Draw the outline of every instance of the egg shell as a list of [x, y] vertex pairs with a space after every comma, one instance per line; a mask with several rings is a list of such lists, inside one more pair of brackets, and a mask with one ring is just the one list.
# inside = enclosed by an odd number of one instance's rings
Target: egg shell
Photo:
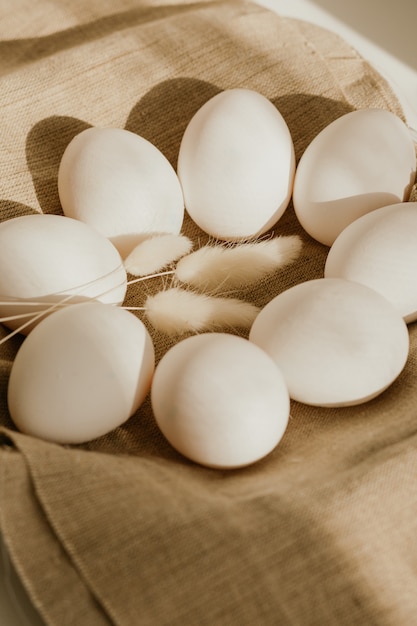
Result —
[[180, 147], [177, 168], [184, 195], [186, 210], [197, 225], [214, 237], [224, 240], [235, 240], [262, 234], [274, 225], [283, 214], [290, 200], [295, 169], [295, 160], [293, 142], [286, 122], [272, 102], [258, 92], [249, 89], [237, 88], [223, 91], [206, 102], [191, 119], [184, 133]]
[[359, 218], [342, 231], [333, 244], [327, 256], [324, 274], [326, 278], [343, 278], [361, 283], [380, 293], [396, 307], [407, 323], [417, 320], [417, 202], [405, 202], [381, 208]]
[[184, 202], [181, 187], [176, 172], [162, 152], [146, 139], [125, 129], [93, 127], [82, 131], [70, 141], [62, 157], [58, 174], [58, 191], [64, 214], [87, 223], [113, 242], [124, 259], [135, 246], [152, 233], [180, 233], [184, 216]]
[[383, 296], [366, 286], [342, 279], [321, 278], [301, 283], [279, 294], [262, 309], [250, 330], [249, 339], [268, 353], [281, 369], [292, 399], [310, 405], [333, 407], [359, 404], [375, 397], [383, 391], [398, 377], [408, 359], [409, 337], [406, 324], [397, 310]]
[[287, 426], [289, 414], [289, 401], [288, 392], [281, 373], [273, 361], [264, 352], [244, 338], [224, 333], [206, 333], [186, 338], [178, 343], [166, 353], [157, 366], [152, 384], [151, 398], [155, 419], [161, 431], [172, 446], [182, 454], [197, 463], [210, 467], [228, 469], [248, 465], [266, 456], [280, 441]]
[[8, 387], [8, 404], [11, 417], [18, 429], [27, 434], [58, 443], [81, 443], [103, 435], [124, 423], [140, 406], [149, 390], [155, 365], [154, 350], [150, 336], [142, 322], [131, 313], [118, 307], [97, 302], [74, 304], [52, 314], [41, 322], [24, 341], [17, 354], [12, 367]]
[[298, 164], [294, 181], [293, 202], [297, 218], [308, 234], [321, 243], [330, 247], [342, 230], [357, 218], [378, 208], [408, 200], [416, 174], [416, 152], [410, 132], [401, 119], [391, 112], [381, 109], [364, 109], [345, 114], [331, 123], [316, 136], [304, 152]]
[[[0, 318], [44, 310], [47, 305], [33, 306], [37, 301], [54, 304], [71, 297], [71, 302], [94, 298], [106, 303], [119, 304], [123, 302], [127, 286], [127, 276], [119, 253], [112, 243], [86, 224], [60, 215], [42, 214], [35, 214], [17, 217], [0, 223]], [[16, 328], [32, 318], [22, 318], [3, 322], [11, 328]], [[34, 326], [32, 324], [21, 330], [26, 333]]]

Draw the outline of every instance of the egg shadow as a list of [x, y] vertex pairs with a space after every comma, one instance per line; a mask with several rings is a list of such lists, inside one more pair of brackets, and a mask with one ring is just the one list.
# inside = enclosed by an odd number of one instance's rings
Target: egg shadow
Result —
[[166, 157], [176, 169], [179, 148], [186, 126], [197, 111], [206, 101], [220, 93], [221, 89], [212, 83], [192, 78], [182, 77], [163, 81], [148, 91], [137, 103], [132, 109], [127, 119], [125, 128], [143, 137], [155, 145]]
[[345, 114], [355, 110], [347, 102], [334, 100], [320, 96], [302, 93], [295, 93], [272, 98], [272, 102], [284, 118], [290, 131], [294, 145], [297, 162], [299, 160], [307, 147], [315, 137], [327, 126], [333, 121]]
[[35, 191], [40, 207], [44, 213], [62, 214], [62, 209], [59, 198], [57, 185], [59, 164], [66, 147], [73, 137], [91, 126], [91, 125], [79, 119], [67, 116], [51, 116], [40, 121], [33, 126], [27, 135], [26, 144], [26, 158], [28, 167], [31, 174]]
[[0, 223], [19, 216], [37, 214], [38, 212], [30, 206], [12, 200], [4, 199], [0, 199]]
[[[12, 366], [12, 358], [8, 359], [3, 358], [1, 354], [0, 359], [0, 399], [7, 398], [8, 383]], [[0, 427], [9, 429], [10, 430], [17, 430], [13, 423], [7, 406], [7, 401], [5, 401], [4, 406], [0, 412]], [[1, 445], [5, 444], [1, 440]]]

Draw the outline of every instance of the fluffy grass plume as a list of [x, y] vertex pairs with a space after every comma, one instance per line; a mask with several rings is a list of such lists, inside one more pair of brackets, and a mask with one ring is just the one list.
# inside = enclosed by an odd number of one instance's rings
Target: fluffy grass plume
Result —
[[249, 328], [259, 312], [259, 308], [252, 304], [238, 299], [209, 296], [200, 294], [174, 287], [148, 297], [144, 307], [147, 317], [152, 325], [158, 330], [170, 335], [179, 335], [189, 332], [211, 331], [222, 328]]
[[137, 245], [124, 261], [124, 266], [127, 272], [134, 276], [145, 276], [157, 272], [190, 252], [193, 244], [190, 239], [183, 235], [165, 234], [161, 234], [152, 236]]
[[238, 244], [234, 246], [216, 245], [207, 245], [180, 259], [176, 266], [175, 275], [181, 282], [200, 289], [204, 289], [214, 292], [217, 288], [226, 289], [234, 288], [254, 282], [296, 260], [301, 250], [302, 242], [298, 236], [280, 236], [268, 240]]

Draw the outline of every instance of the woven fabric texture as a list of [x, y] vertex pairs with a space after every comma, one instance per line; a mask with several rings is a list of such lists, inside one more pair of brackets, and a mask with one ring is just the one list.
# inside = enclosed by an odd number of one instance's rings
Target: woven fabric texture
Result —
[[[321, 409], [292, 402], [290, 424], [280, 444], [266, 459], [245, 469], [231, 471], [209, 470], [187, 461], [170, 447], [156, 427], [148, 398], [131, 420], [102, 438], [80, 446], [60, 446], [17, 433], [9, 416], [6, 403], [8, 374], [22, 338], [15, 337], [0, 347], [0, 527], [11, 558], [38, 611], [50, 626], [104, 625], [139, 626], [350, 626], [354, 625], [405, 626], [415, 623], [417, 610], [417, 452], [416, 328], [410, 326], [410, 355], [403, 373], [385, 393], [368, 403], [351, 408]], [[226, 88], [249, 87], [268, 97], [284, 116], [293, 136], [297, 160], [320, 129], [350, 110], [373, 107], [384, 108], [402, 116], [401, 106], [386, 81], [340, 38], [311, 24], [278, 16], [255, 4], [234, 1], [169, 2], [122, 0], [15, 0], [12, 11], [8, 0], [0, 0], [0, 220], [37, 212], [61, 214], [57, 190], [57, 173], [61, 155], [71, 138], [88, 126], [112, 126], [131, 130], [154, 143], [176, 167], [179, 145], [188, 120], [207, 99]], [[280, 292], [297, 283], [322, 276], [327, 249], [310, 238], [302, 230], [290, 205], [272, 233], [301, 235], [303, 252], [295, 264], [241, 293], [244, 298], [262, 306]], [[162, 281], [129, 288], [126, 303], [139, 305], [149, 291], [161, 289]], [[159, 360], [175, 340], [150, 329]], [[201, 245], [208, 238], [187, 216], [182, 231]]]

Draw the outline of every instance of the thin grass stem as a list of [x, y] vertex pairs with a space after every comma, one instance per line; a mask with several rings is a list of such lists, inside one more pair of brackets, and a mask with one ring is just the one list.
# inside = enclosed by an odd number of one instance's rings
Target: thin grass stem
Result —
[[175, 274], [175, 270], [168, 270], [166, 271], [157, 273], [132, 279], [127, 282], [127, 286], [129, 286], [133, 284], [145, 281], [150, 279], [157, 278], [169, 275], [173, 275]]
[[[17, 334], [21, 333], [26, 328], [43, 317], [49, 314], [58, 308], [71, 304], [71, 300], [81, 295], [83, 291], [93, 284], [101, 281], [107, 278], [121, 269], [124, 265], [120, 265], [110, 272], [98, 278], [85, 283], [80, 286], [75, 288], [77, 290], [58, 301], [53, 303], [37, 302], [21, 300], [2, 302], [2, 306], [14, 304], [20, 306], [38, 306], [48, 304], [46, 308], [40, 311], [30, 312], [7, 317], [0, 318], [0, 323], [8, 321], [14, 321], [12, 319], [31, 318], [9, 333], [0, 340], [0, 346]], [[109, 293], [123, 285], [124, 281], [90, 298], [94, 300]], [[60, 293], [64, 294], [68, 289]], [[54, 295], [61, 295], [59, 294], [51, 294]]]

